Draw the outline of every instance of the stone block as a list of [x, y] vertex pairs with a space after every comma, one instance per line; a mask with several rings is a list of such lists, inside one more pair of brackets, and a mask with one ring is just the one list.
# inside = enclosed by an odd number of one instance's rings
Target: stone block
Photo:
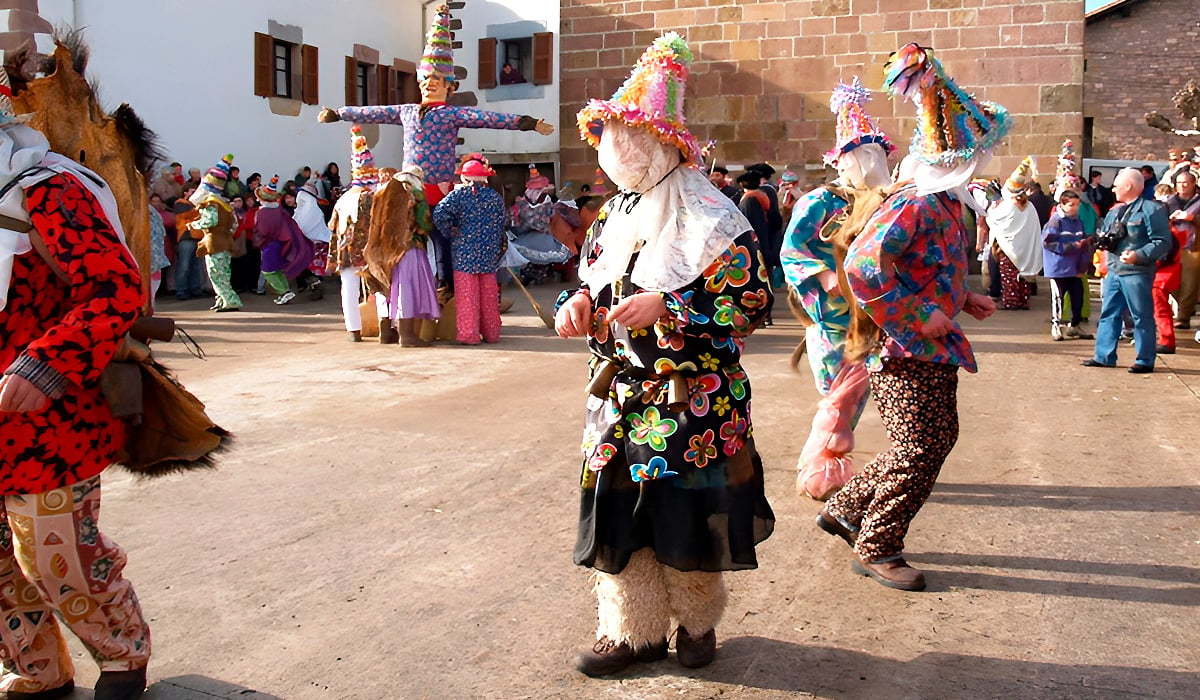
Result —
[[[834, 17], [832, 16], [846, 15], [850, 13], [850, 0], [817, 0], [813, 5], [812, 14], [819, 16]], [[893, 0], [899, 2], [904, 0]]]
[[1083, 107], [1083, 93], [1082, 84], [1072, 84], [1042, 85], [1040, 89], [1040, 107], [1042, 112], [1046, 113], [1081, 112]]
[[742, 18], [743, 8], [737, 5], [733, 6], [717, 7], [717, 21], [721, 23], [733, 23], [740, 22]]
[[785, 10], [783, 2], [772, 2], [768, 1], [757, 4], [747, 4], [742, 7], [742, 22], [759, 21], [780, 21], [786, 18]]

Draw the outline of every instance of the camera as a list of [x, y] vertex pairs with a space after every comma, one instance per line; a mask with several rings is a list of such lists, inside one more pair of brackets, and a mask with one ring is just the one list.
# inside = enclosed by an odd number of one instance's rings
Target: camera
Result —
[[1110, 252], [1117, 253], [1122, 243], [1127, 236], [1126, 224], [1122, 221], [1118, 220], [1113, 223], [1110, 229], [1102, 231], [1098, 233], [1096, 243], [1098, 248]]

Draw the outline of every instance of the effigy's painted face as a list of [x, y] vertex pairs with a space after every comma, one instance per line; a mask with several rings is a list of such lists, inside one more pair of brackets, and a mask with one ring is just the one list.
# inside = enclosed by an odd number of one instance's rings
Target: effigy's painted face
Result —
[[422, 97], [422, 103], [426, 103], [445, 102], [449, 96], [455, 89], [455, 83], [447, 80], [444, 76], [433, 72], [430, 76], [419, 82], [419, 87]]

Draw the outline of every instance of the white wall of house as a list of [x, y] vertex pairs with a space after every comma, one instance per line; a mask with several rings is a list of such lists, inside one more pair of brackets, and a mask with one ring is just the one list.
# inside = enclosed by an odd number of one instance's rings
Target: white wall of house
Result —
[[[479, 101], [478, 108], [499, 112], [527, 115], [542, 119], [560, 129], [574, 126], [557, 124], [559, 106], [558, 55], [559, 12], [560, 0], [466, 0], [464, 9], [452, 11], [455, 17], [462, 20], [462, 29], [455, 32], [455, 39], [463, 42], [463, 47], [455, 50], [455, 62], [468, 69], [468, 77], [461, 83], [460, 90], [474, 92]], [[553, 32], [555, 36], [554, 57], [554, 80], [552, 84], [536, 86], [531, 83], [504, 86], [483, 90], [478, 88], [479, 39], [490, 37], [498, 40], [498, 52], [503, 50], [503, 40], [530, 37], [536, 32]], [[460, 134], [465, 142], [459, 152], [480, 151], [501, 154], [549, 154], [558, 152], [558, 134], [543, 136], [533, 132], [490, 130], [463, 130]], [[499, 56], [495, 65], [499, 68], [505, 62]], [[524, 76], [528, 81], [532, 76], [531, 71]]]
[[[350, 137], [346, 123], [320, 124], [315, 121], [321, 104], [337, 108], [345, 103], [345, 58], [357, 43], [379, 50], [381, 63], [389, 64], [396, 58], [418, 62], [425, 42], [421, 0], [207, 0], [201, 4], [174, 0], [87, 0], [40, 0], [39, 13], [53, 24], [84, 28], [91, 51], [89, 74], [100, 85], [102, 102], [107, 109], [127, 101], [161, 138], [169, 157], [187, 167], [209, 168], [223, 153], [232, 152], [244, 178], [254, 171], [289, 179], [304, 165], [323, 168], [329, 161], [338, 162], [344, 174], [349, 172]], [[299, 99], [282, 103], [254, 95], [254, 32], [268, 33], [272, 22], [302, 33], [302, 42], [318, 48], [319, 72], [319, 105], [301, 105]], [[378, 164], [399, 166], [402, 160], [402, 128], [382, 125], [372, 146]]]

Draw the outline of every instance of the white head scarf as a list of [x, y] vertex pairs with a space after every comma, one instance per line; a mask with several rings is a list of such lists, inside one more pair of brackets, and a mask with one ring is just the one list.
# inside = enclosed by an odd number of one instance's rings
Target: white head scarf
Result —
[[839, 156], [837, 162], [838, 177], [856, 189], [873, 189], [887, 186], [891, 181], [887, 163], [887, 153], [881, 144], [869, 143], [859, 146]]
[[976, 200], [967, 190], [966, 185], [991, 162], [991, 152], [986, 150], [978, 150], [972, 157], [953, 166], [939, 166], [925, 163], [910, 154], [903, 159], [900, 166], [900, 180], [912, 179], [917, 189], [916, 195], [921, 196], [943, 192], [950, 193], [981, 215], [985, 214]]
[[631, 274], [631, 281], [640, 288], [652, 291], [674, 291], [692, 282], [742, 234], [753, 229], [729, 198], [720, 193], [704, 175], [694, 168], [682, 166], [678, 148], [659, 141], [651, 131], [610, 120], [605, 123], [604, 132], [597, 147], [600, 164], [609, 178], [623, 191], [606, 204], [607, 218], [598, 242], [602, 252], [591, 266], [584, 259], [580, 272], [580, 279], [596, 291], [624, 277], [634, 253], [639, 254]]

